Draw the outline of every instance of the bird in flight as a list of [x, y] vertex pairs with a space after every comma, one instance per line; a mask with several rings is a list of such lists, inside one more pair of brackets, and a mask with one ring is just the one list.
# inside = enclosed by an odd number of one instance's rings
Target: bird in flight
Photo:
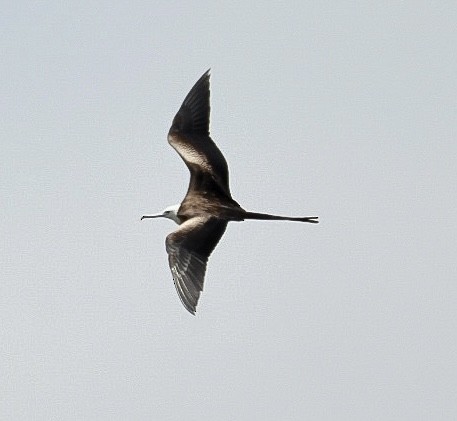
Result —
[[168, 134], [168, 141], [184, 161], [190, 172], [190, 181], [186, 195], [182, 203], [168, 207], [162, 213], [154, 215], [145, 215], [140, 219], [164, 217], [172, 220], [180, 226], [166, 237], [166, 249], [173, 280], [181, 302], [191, 314], [195, 314], [196, 308], [203, 286], [208, 259], [223, 235], [229, 221], [241, 221], [249, 219], [260, 220], [279, 220], [318, 223], [318, 217], [287, 217], [246, 211], [232, 198], [229, 187], [229, 173], [227, 163], [223, 155], [210, 136], [209, 130], [210, 112], [210, 75], [208, 69], [194, 85], [184, 100], [178, 112], [175, 116]]

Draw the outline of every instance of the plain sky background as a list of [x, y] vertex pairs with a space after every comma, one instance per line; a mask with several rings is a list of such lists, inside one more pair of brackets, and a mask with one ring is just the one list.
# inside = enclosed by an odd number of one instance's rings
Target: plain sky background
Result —
[[[3, 2], [0, 17], [0, 125], [1, 147], [0, 188], [2, 206], [0, 256], [0, 419], [5, 420], [454, 420], [457, 416], [457, 141], [457, 7], [455, 2], [394, 1], [272, 2], [99, 1], [49, 2]], [[140, 216], [181, 201], [187, 189], [188, 171], [165, 138], [174, 115], [195, 81], [211, 66], [211, 134], [229, 161], [232, 195], [245, 209], [282, 214], [320, 216], [320, 225], [272, 222], [232, 223], [210, 260], [204, 289], [195, 318], [187, 313], [176, 296], [163, 241], [176, 226], [169, 220], [140, 221]]]

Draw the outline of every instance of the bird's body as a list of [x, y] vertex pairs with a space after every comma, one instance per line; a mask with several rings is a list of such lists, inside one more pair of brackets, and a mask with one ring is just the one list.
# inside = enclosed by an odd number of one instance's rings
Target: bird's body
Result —
[[190, 171], [190, 181], [187, 193], [181, 204], [172, 206], [157, 215], [146, 215], [141, 218], [167, 217], [179, 224], [179, 228], [166, 237], [166, 248], [169, 258], [169, 263], [176, 289], [183, 304], [188, 311], [194, 314], [203, 285], [208, 258], [224, 233], [229, 221], [242, 221], [246, 219], [283, 220], [317, 223], [317, 217], [305, 217], [295, 218], [249, 212], [245, 211], [231, 196], [229, 185], [229, 173], [227, 163], [223, 155], [211, 138], [209, 132], [210, 103], [209, 72], [208, 70], [196, 83], [186, 97], [180, 109], [174, 118], [168, 136], [169, 143], [178, 152]]

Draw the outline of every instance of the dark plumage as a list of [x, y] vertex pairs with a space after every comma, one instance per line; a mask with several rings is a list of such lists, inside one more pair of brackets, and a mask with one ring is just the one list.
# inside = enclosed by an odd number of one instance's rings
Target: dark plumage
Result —
[[194, 315], [203, 286], [208, 258], [223, 235], [229, 221], [242, 221], [246, 219], [273, 220], [284, 220], [317, 223], [317, 217], [286, 217], [245, 211], [231, 196], [229, 185], [229, 174], [227, 162], [209, 134], [210, 100], [209, 69], [196, 83], [186, 97], [173, 120], [168, 136], [169, 143], [177, 151], [190, 171], [190, 180], [187, 193], [182, 203], [168, 208], [158, 215], [146, 215], [141, 218], [165, 217], [173, 220], [180, 225], [178, 229], [166, 237], [166, 248], [169, 258], [169, 263], [176, 289], [184, 307]]

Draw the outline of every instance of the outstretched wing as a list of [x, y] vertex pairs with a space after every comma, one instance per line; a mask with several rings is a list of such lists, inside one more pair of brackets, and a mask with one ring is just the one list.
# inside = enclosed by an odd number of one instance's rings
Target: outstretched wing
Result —
[[192, 218], [181, 224], [177, 230], [167, 236], [166, 241], [166, 248], [169, 258], [169, 264], [176, 289], [183, 305], [190, 313], [195, 314], [196, 308], [203, 286], [207, 263], [209, 257], [224, 233], [227, 225], [227, 221], [207, 216], [201, 216]]
[[192, 191], [206, 191], [210, 189], [216, 189], [230, 197], [228, 165], [223, 155], [211, 138], [209, 132], [210, 106], [209, 69], [196, 83], [186, 97], [174, 119], [168, 135], [168, 140], [170, 144], [178, 153], [189, 168], [191, 175], [188, 193]]

